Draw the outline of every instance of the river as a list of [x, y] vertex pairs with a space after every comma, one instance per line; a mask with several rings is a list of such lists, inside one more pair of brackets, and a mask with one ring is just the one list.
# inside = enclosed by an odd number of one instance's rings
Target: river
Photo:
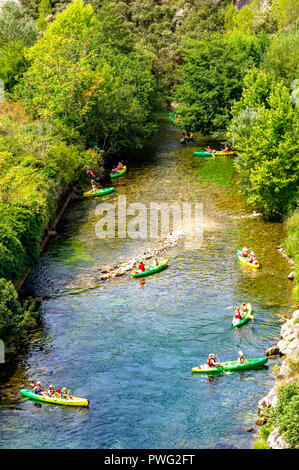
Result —
[[[98, 239], [95, 232], [96, 217], [95, 208], [102, 200], [73, 200], [59, 223], [58, 237], [47, 245], [40, 262], [27, 281], [36, 295], [50, 297], [42, 303], [42, 325], [33, 333], [26, 355], [20, 358], [8, 381], [0, 385], [0, 392], [7, 397], [0, 402], [0, 448], [252, 448], [253, 434], [245, 431], [247, 427], [254, 425], [258, 401], [268, 390], [273, 382], [272, 368], [277, 359], [268, 360], [268, 366], [260, 370], [220, 376], [214, 379], [191, 375], [191, 368], [205, 361], [210, 352], [218, 353], [221, 360], [233, 360], [241, 348], [246, 357], [262, 357], [268, 347], [275, 343], [279, 335], [281, 317], [290, 313], [292, 306], [292, 284], [287, 278], [289, 270], [286, 262], [277, 251], [277, 247], [286, 236], [285, 227], [279, 223], [266, 222], [259, 218], [244, 218], [250, 211], [238, 193], [232, 157], [218, 157], [214, 160], [195, 158], [192, 152], [212, 142], [203, 140], [181, 147], [178, 133], [163, 115], [159, 133], [140, 159], [129, 161], [127, 174], [114, 183], [116, 191], [105, 197], [105, 201], [116, 204], [118, 195], [127, 195], [127, 202], [141, 202], [148, 206], [150, 202], [203, 202], [204, 229], [202, 246], [192, 249], [180, 245], [168, 251], [169, 268], [141, 282], [128, 275], [101, 282], [96, 289], [84, 289], [100, 267], [131, 256], [153, 242], [130, 239]], [[69, 387], [74, 395], [88, 398], [91, 403], [88, 409], [35, 404], [20, 397], [19, 389], [38, 379], [45, 383]], [[255, 319], [240, 329], [231, 329], [232, 309], [245, 300], [252, 303]], [[235, 252], [244, 245], [253, 247], [262, 264], [259, 272], [244, 268], [237, 263]]]

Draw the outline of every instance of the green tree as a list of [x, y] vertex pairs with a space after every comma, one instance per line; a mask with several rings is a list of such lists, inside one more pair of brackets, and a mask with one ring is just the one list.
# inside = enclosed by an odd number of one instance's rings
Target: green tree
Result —
[[37, 25], [39, 29], [40, 30], [44, 30], [46, 27], [48, 18], [51, 13], [52, 9], [51, 4], [49, 0], [41, 0], [38, 9], [39, 16], [37, 20]]
[[[253, 72], [246, 78], [246, 86], [241, 101], [234, 108], [234, 119], [229, 132], [240, 155], [235, 163], [240, 176], [241, 188], [246, 197], [249, 204], [263, 211], [271, 217], [279, 217], [288, 213], [295, 207], [298, 196], [299, 170], [299, 144], [298, 133], [299, 113], [292, 105], [289, 89], [284, 86], [282, 82], [276, 83], [262, 72]], [[242, 127], [245, 111], [251, 110], [254, 116], [247, 126]]]
[[33, 44], [37, 36], [37, 29], [33, 20], [21, 11], [15, 3], [11, 2], [7, 2], [3, 7], [0, 19], [0, 79], [4, 82], [6, 90], [10, 91], [20, 78], [22, 74], [26, 69], [27, 65], [24, 55], [24, 48]]
[[177, 98], [179, 105], [178, 112], [183, 127], [194, 131], [199, 130], [205, 134], [213, 133], [217, 135], [223, 135], [231, 117], [230, 112], [233, 103], [240, 98], [242, 91], [243, 79], [249, 69], [260, 62], [260, 45], [257, 38], [238, 34], [225, 38], [212, 38], [208, 40], [192, 42], [189, 49], [185, 50], [184, 57], [184, 64], [182, 68], [182, 84], [178, 86]]

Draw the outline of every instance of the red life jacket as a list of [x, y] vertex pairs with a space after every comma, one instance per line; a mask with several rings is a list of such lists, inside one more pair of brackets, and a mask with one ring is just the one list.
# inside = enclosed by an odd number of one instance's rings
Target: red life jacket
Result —
[[215, 359], [213, 358], [208, 358], [207, 363], [209, 367], [213, 367], [214, 365], [214, 364], [210, 362]]
[[235, 313], [235, 318], [240, 319], [242, 318], [240, 312], [238, 311], [236, 312]]
[[144, 271], [145, 269], [144, 265], [143, 264], [139, 264], [139, 269], [140, 271]]

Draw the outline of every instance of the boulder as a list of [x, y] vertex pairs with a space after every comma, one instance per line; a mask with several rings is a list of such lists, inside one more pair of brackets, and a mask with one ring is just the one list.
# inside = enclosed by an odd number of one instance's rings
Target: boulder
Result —
[[279, 355], [280, 349], [279, 351], [279, 347], [276, 345], [273, 346], [267, 349], [266, 354], [265, 352], [266, 356], [274, 356]]
[[278, 428], [275, 428], [269, 435], [267, 441], [268, 444], [271, 449], [287, 449], [291, 447], [286, 443], [281, 435], [279, 435]]
[[276, 389], [273, 387], [266, 396], [261, 399], [258, 403], [258, 411], [262, 413], [263, 414], [264, 413], [264, 409], [267, 408], [275, 406], [278, 400], [277, 393]]

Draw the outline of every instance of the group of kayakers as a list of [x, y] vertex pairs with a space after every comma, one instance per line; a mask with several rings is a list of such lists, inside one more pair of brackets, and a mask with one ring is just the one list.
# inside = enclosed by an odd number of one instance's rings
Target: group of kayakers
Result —
[[248, 308], [246, 303], [244, 302], [241, 307], [237, 307], [234, 313], [234, 319], [241, 321], [247, 314], [248, 312]]
[[249, 249], [246, 247], [244, 247], [241, 251], [241, 253], [242, 257], [247, 258], [248, 258], [248, 262], [253, 264], [254, 263], [257, 261], [256, 256], [253, 250], [250, 250], [250, 252], [248, 255]]
[[43, 390], [41, 381], [37, 381], [36, 384], [33, 384], [33, 392], [38, 395], [41, 395], [50, 397], [54, 397], [62, 399], [72, 399], [72, 397], [69, 390], [67, 392], [66, 386], [61, 389], [59, 389], [55, 390], [53, 385], [52, 384], [47, 388]]
[[[214, 368], [219, 367], [223, 367], [223, 365], [221, 362], [217, 362], [217, 360], [218, 354], [216, 354], [210, 353], [208, 357], [207, 362], [208, 367]], [[238, 364], [243, 364], [247, 362], [242, 351], [239, 351], [239, 353], [237, 361]]]
[[[91, 169], [87, 169], [86, 173], [91, 179], [91, 188], [90, 192], [92, 193], [97, 191], [98, 189], [98, 184], [96, 181], [96, 176], [95, 172]], [[113, 166], [112, 170], [111, 171], [112, 174], [116, 174], [120, 171], [124, 169], [124, 166], [122, 161], [120, 161], [117, 166]]]
[[189, 141], [192, 140], [192, 136], [190, 132], [188, 131], [184, 132], [182, 132], [180, 139], [181, 142]]
[[112, 175], [113, 174], [119, 173], [118, 172], [123, 170], [124, 166], [123, 167], [123, 162], [119, 161], [117, 166], [113, 166], [112, 170], [111, 171]]
[[[225, 148], [221, 149], [221, 152], [225, 153], [230, 152], [231, 152], [231, 147], [228, 145], [226, 145]], [[217, 153], [217, 151], [213, 149], [209, 146], [205, 149], [208, 153], [213, 153], [211, 154]]]

